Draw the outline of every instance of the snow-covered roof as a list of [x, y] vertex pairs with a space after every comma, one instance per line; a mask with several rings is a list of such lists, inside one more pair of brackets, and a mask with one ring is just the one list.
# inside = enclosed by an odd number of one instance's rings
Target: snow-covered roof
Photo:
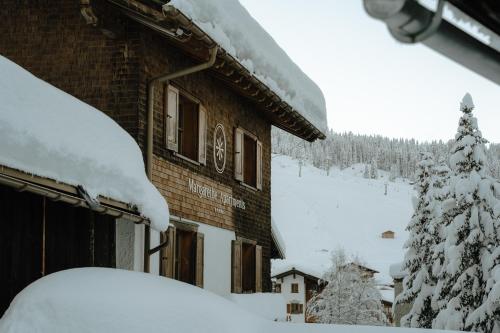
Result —
[[164, 6], [165, 11], [172, 7], [178, 10], [188, 17], [226, 51], [234, 57], [252, 74], [321, 131], [325, 133], [327, 129], [325, 99], [320, 89], [291, 59], [286, 53], [237, 0], [213, 0], [209, 1], [189, 0], [170, 0]]
[[280, 276], [282, 274], [295, 271], [321, 279], [323, 275], [322, 273], [311, 268], [306, 265], [303, 265], [285, 260], [274, 260], [272, 266], [272, 277]]
[[399, 262], [391, 265], [389, 270], [390, 274], [393, 279], [403, 279], [407, 274], [408, 273], [404, 270], [402, 268], [403, 263], [401, 262]]
[[276, 245], [278, 248], [278, 250], [282, 256], [282, 259], [284, 259], [286, 255], [286, 250], [285, 243], [277, 226], [272, 218], [271, 219], [271, 231], [274, 242], [275, 240]]
[[12, 168], [70, 185], [82, 186], [93, 199], [101, 196], [111, 198], [129, 204], [135, 205], [142, 215], [150, 219], [153, 229], [164, 230], [168, 227], [169, 213], [166, 201], [146, 177], [142, 153], [134, 139], [114, 121], [102, 112], [45, 82], [37, 78], [27, 71], [4, 57], [0, 56], [0, 165]]
[[254, 293], [252, 294], [230, 294], [229, 299], [234, 302], [239, 306], [246, 310], [269, 320], [284, 321], [286, 320], [286, 301], [282, 293]]
[[377, 287], [381, 295], [381, 299], [386, 302], [393, 303], [394, 301], [394, 289], [383, 286], [379, 286]]
[[[314, 325], [303, 323], [289, 323], [277, 322], [255, 315], [227, 299], [197, 287], [171, 279], [144, 273], [105, 268], [78, 268], [59, 272], [45, 276], [24, 289], [13, 301], [0, 321], [0, 332], [5, 333], [21, 333], [44, 332], [58, 333], [67, 332], [81, 333], [85, 332], [102, 333], [114, 332], [129, 333], [149, 332], [218, 333], [254, 333], [258, 332], [279, 333], [332, 333], [385, 333], [389, 331], [396, 333], [427, 333], [427, 329], [396, 328], [347, 325]], [[285, 306], [282, 311], [287, 311]]]

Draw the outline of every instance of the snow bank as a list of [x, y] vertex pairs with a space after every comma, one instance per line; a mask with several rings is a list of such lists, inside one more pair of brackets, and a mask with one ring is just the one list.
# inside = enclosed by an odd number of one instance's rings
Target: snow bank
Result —
[[266, 319], [274, 321], [286, 321], [286, 301], [281, 293], [257, 293], [253, 294], [231, 294], [228, 298], [242, 308], [252, 313], [260, 316]]
[[165, 200], [147, 178], [140, 149], [132, 137], [110, 118], [103, 113], [66, 93], [35, 77], [27, 71], [0, 55], [0, 164], [26, 172], [72, 185], [82, 185], [92, 197], [103, 196], [135, 205], [144, 216], [150, 219], [154, 228], [161, 231], [167, 228], [169, 218], [168, 207]]
[[226, 299], [204, 290], [184, 283], [154, 275], [130, 271], [104, 268], [82, 268], [63, 271], [49, 275], [33, 283], [17, 295], [0, 321], [0, 333], [101, 333], [118, 332], [122, 333], [167, 332], [197, 333], [202, 332], [213, 333], [304, 333], [385, 333], [389, 332], [424, 333], [423, 329], [403, 329], [383, 327], [280, 323], [265, 319], [248, 312]]
[[260, 80], [319, 129], [325, 133], [327, 128], [325, 99], [319, 87], [309, 78], [300, 69], [259, 24], [237, 0], [212, 0], [208, 1], [190, 0], [173, 0], [164, 5], [174, 7], [192, 19], [199, 27]]

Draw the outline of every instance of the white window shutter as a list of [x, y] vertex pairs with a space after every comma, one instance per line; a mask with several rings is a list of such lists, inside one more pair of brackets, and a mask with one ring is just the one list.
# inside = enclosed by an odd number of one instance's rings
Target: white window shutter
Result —
[[256, 164], [257, 162], [256, 169], [257, 174], [256, 177], [256, 186], [258, 190], [262, 190], [263, 178], [263, 169], [262, 164], [263, 166], [262, 159], [263, 149], [261, 141], [257, 141], [257, 153], [256, 160], [257, 158]]
[[244, 132], [240, 129], [236, 127], [234, 134], [234, 176], [236, 180], [243, 181], [243, 177], [244, 167], [243, 163], [244, 159], [243, 160], [244, 151], [243, 146], [244, 148]]
[[172, 86], [170, 84], [167, 88], [166, 101], [167, 108], [165, 124], [166, 138], [167, 149], [172, 150], [178, 153], [178, 119], [179, 97], [179, 90]]
[[206, 165], [206, 161], [207, 159], [206, 155], [207, 131], [207, 113], [205, 108], [200, 104], [199, 109], [199, 123], [198, 130], [199, 128], [198, 143], [198, 162], [204, 165]]

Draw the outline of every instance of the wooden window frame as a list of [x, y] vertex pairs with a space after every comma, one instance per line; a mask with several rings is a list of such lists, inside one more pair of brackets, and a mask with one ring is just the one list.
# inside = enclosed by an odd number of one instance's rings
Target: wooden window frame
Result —
[[[262, 147], [262, 143], [256, 135], [242, 127], [239, 126], [234, 128], [234, 131], [241, 131], [243, 134], [243, 141], [241, 145], [242, 152], [235, 152], [235, 154], [238, 153], [242, 154], [241, 161], [241, 168], [242, 178], [237, 180], [242, 186], [248, 189], [255, 191], [262, 191], [263, 187], [263, 163], [262, 154], [263, 156]], [[245, 182], [244, 151], [244, 142], [245, 136], [249, 137], [254, 141], [255, 145], [256, 156], [255, 161], [255, 173], [256, 182], [255, 187]], [[233, 150], [236, 149], [234, 141], [233, 143]], [[260, 150], [260, 158], [259, 155], [259, 148]], [[259, 175], [260, 177], [260, 184], [259, 181]]]
[[[292, 283], [291, 286], [291, 293], [299, 293], [299, 284], [297, 283]], [[294, 287], [296, 287], [296, 291], [294, 291]]]
[[[177, 107], [175, 124], [176, 134], [175, 150], [173, 147], [169, 147], [168, 140], [168, 125], [166, 120], [165, 123], [164, 129], [165, 137], [165, 141], [167, 149], [172, 151], [173, 155], [181, 159], [198, 166], [207, 164], [207, 135], [208, 117], [206, 109], [202, 101], [178, 85], [171, 82], [165, 85], [164, 109], [165, 107], [164, 113], [165, 117], [169, 117], [169, 113], [168, 109], [169, 105], [169, 97], [168, 93], [171, 87], [177, 94]], [[181, 96], [187, 99], [197, 105], [198, 129], [196, 149], [199, 152], [196, 160], [181, 153], [182, 148], [180, 144], [181, 141], [178, 133], [180, 129], [180, 118], [179, 103]], [[205, 137], [203, 140], [203, 147], [200, 147], [200, 132], [203, 132]], [[204, 113], [203, 120], [204, 118], [204, 123], [200, 123], [201, 113]], [[203, 158], [199, 158], [202, 153]]]
[[[299, 315], [304, 313], [303, 308], [303, 304], [299, 303], [295, 303], [293, 302], [288, 304], [289, 306], [290, 311], [289, 313], [293, 315]], [[288, 311], [288, 306], [287, 309]]]
[[256, 241], [244, 238], [238, 236], [235, 240], [232, 241], [232, 260], [231, 289], [233, 293], [244, 293], [243, 288], [243, 244], [253, 245], [255, 254], [255, 274], [254, 285], [252, 293], [262, 292], [262, 246], [258, 245]]
[[204, 234], [199, 231], [199, 226], [197, 223], [185, 221], [180, 221], [170, 220], [171, 225], [166, 232], [161, 232], [161, 242], [165, 241], [167, 236], [174, 240], [174, 243], [170, 242], [166, 247], [160, 250], [160, 275], [174, 279], [175, 279], [177, 274], [176, 269], [177, 262], [176, 243], [176, 235], [178, 231], [189, 232], [195, 233], [194, 261], [194, 281], [193, 285], [203, 288], [204, 282], [204, 261], [205, 249]]

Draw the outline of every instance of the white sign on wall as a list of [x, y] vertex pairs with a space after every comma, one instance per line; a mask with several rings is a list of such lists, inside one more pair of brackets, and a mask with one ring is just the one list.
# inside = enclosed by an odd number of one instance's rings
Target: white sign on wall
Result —
[[192, 178], [188, 178], [188, 187], [190, 192], [198, 195], [199, 198], [203, 198], [217, 202], [225, 206], [229, 206], [240, 209], [245, 210], [246, 208], [246, 204], [244, 200], [235, 198], [232, 195], [224, 193], [211, 186], [201, 184], [197, 182]]

